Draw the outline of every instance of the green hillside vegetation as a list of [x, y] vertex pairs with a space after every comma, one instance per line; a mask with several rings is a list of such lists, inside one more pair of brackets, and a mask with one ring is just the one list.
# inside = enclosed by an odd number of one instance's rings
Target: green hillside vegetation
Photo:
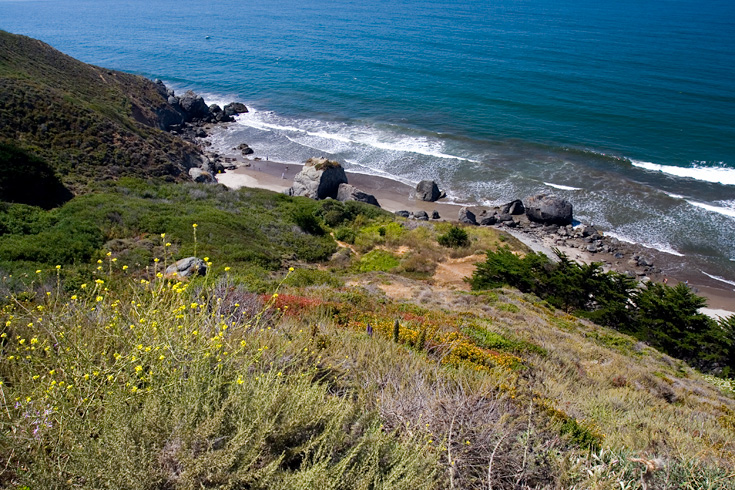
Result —
[[[160, 92], [144, 78], [84, 65], [35, 40], [0, 32], [0, 298], [0, 488], [221, 489], [645, 489], [662, 488], [735, 489], [735, 382], [732, 378], [735, 318], [714, 322], [696, 312], [703, 301], [683, 286], [637, 285], [625, 276], [602, 272], [599, 265], [579, 265], [562, 256], [557, 265], [494, 228], [404, 220], [368, 204], [291, 197], [261, 190], [165, 181], [177, 179], [198, 154], [195, 148], [159, 130]], [[207, 261], [207, 275], [180, 281], [165, 274], [166, 266], [191, 255]], [[466, 263], [487, 254], [470, 281], [474, 289], [444, 279], [449, 261]]]
[[[88, 65], [67, 56], [37, 40], [0, 31], [0, 144], [9, 144], [43, 161], [72, 192], [77, 193], [87, 190], [88, 182], [125, 176], [148, 176], [174, 180], [188, 177], [186, 169], [195, 165], [200, 152], [192, 145], [159, 129], [159, 114], [166, 109], [166, 104], [153, 82], [142, 77]], [[3, 160], [0, 158], [0, 171], [5, 174]], [[7, 180], [7, 175], [0, 175], [0, 179]], [[4, 193], [0, 198], [10, 200]]]
[[[642, 484], [685, 488], [733, 488], [731, 471], [735, 461], [735, 395], [731, 379], [707, 377], [629, 336], [576, 317], [535, 295], [495, 286], [491, 291], [470, 292], [431, 285], [437, 263], [483, 250], [507, 254], [506, 243], [523, 252], [522, 246], [493, 229], [464, 228], [469, 244], [453, 249], [438, 243], [455, 225], [406, 222], [367, 204], [311, 200], [251, 189], [230, 191], [221, 186], [158, 184], [123, 178], [51, 210], [20, 204], [6, 204], [0, 213], [3, 298], [0, 373], [5, 410], [0, 441], [3, 487], [34, 488], [315, 488], [643, 488]], [[186, 283], [163, 280], [162, 269], [176, 259], [190, 255], [207, 256], [209, 275]], [[353, 248], [339, 247], [332, 236], [339, 228], [352, 230]], [[398, 300], [385, 293], [393, 288], [407, 292]], [[644, 475], [645, 462], [662, 467]]]

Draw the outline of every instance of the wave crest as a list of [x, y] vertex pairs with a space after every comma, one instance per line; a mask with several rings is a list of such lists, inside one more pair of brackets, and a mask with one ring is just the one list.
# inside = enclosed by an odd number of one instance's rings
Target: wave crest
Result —
[[673, 176], [685, 178], [726, 185], [735, 185], [735, 169], [722, 166], [706, 166], [699, 162], [695, 162], [692, 167], [681, 167], [658, 164], [630, 159], [630, 163], [634, 166], [645, 170], [665, 173]]

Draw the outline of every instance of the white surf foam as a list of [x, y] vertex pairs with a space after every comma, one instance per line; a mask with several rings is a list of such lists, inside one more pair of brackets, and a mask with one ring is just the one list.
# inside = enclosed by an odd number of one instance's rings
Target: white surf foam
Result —
[[687, 200], [688, 203], [694, 206], [699, 207], [706, 210], [724, 215], [730, 217], [735, 218], [735, 208], [715, 206], [691, 200]]
[[544, 182], [544, 184], [553, 188], [554, 188], [562, 190], [573, 191], [582, 190], [581, 188], [562, 185], [560, 184], [556, 184], [548, 182]]
[[662, 172], [674, 176], [727, 185], [735, 185], [735, 169], [724, 167], [717, 167], [705, 166], [700, 162], [694, 162], [693, 167], [681, 167], [658, 164], [630, 159], [630, 163], [634, 166], [640, 168], [650, 171]]
[[713, 279], [730, 285], [735, 286], [735, 281], [731, 281], [726, 279], [719, 276], [713, 275], [706, 272], [702, 271], [705, 275]]
[[665, 192], [666, 195], [675, 199], [684, 199], [684, 196], [682, 195], [677, 194], [668, 192]]
[[679, 257], [683, 257], [684, 255], [671, 247], [670, 245], [666, 244], [652, 243], [654, 244], [638, 242], [627, 237], [623, 235], [618, 234], [614, 232], [604, 231], [605, 235], [615, 238], [620, 241], [633, 244], [637, 244], [647, 248], [655, 250]]
[[[271, 112], [262, 112], [252, 108], [249, 112], [238, 116], [237, 123], [256, 129], [277, 131], [285, 133], [294, 133], [328, 141], [334, 141], [345, 144], [363, 146], [387, 151], [403, 153], [414, 153], [435, 158], [465, 161], [476, 163], [481, 162], [464, 157], [443, 152], [443, 142], [424, 136], [411, 136], [398, 134], [380, 130], [370, 126], [323, 122], [316, 120], [301, 120], [283, 121], [281, 117]], [[319, 148], [315, 141], [307, 145], [315, 149], [329, 150], [324, 148]], [[294, 142], [301, 143], [290, 138]]]

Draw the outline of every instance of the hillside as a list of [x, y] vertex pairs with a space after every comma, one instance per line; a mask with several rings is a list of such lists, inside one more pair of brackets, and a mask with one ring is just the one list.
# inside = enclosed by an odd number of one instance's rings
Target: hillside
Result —
[[142, 77], [88, 65], [63, 54], [40, 41], [0, 31], [0, 144], [8, 145], [46, 163], [66, 187], [75, 193], [85, 190], [88, 182], [124, 176], [155, 177], [173, 181], [187, 178], [187, 169], [200, 164], [200, 153], [197, 148], [161, 130], [165, 122], [177, 116], [177, 111], [166, 101], [166, 95], [155, 83]]
[[[632, 282], [601, 274], [597, 266], [552, 265], [500, 229], [405, 219], [363, 202], [309, 199], [256, 189], [176, 182], [177, 155], [198, 158], [194, 148], [161, 131], [159, 87], [141, 78], [81, 64], [32, 39], [1, 33], [0, 77], [10, 97], [0, 100], [2, 120], [0, 230], [0, 488], [221, 489], [639, 489], [678, 488], [735, 489], [735, 383], [721, 358], [733, 352], [735, 321], [707, 321], [705, 334], [719, 343], [715, 378], [651, 346], [680, 319], [700, 325], [696, 296], [684, 287], [655, 286], [663, 293], [642, 316], [633, 307], [641, 296], [628, 296]], [[189, 257], [201, 258], [201, 274], [182, 279], [167, 268]], [[700, 333], [693, 330], [685, 337], [688, 348], [707, 354], [710, 346], [696, 348]], [[635, 314], [644, 319], [645, 335], [624, 325]], [[615, 330], [591, 322], [602, 317], [616, 319]], [[39, 199], [25, 199], [26, 188]]]
[[[369, 205], [295, 198], [266, 191], [185, 184], [154, 185], [124, 178], [48, 212], [15, 203], [0, 213], [4, 234], [0, 238], [3, 278], [0, 379], [9, 418], [1, 418], [0, 460], [7, 468], [0, 481], [7, 486], [108, 488], [387, 488], [733, 488], [735, 391], [731, 380], [708, 377], [631, 337], [572, 316], [533, 296], [506, 287], [471, 292], [467, 283], [447, 278], [446, 267], [480, 251], [509, 246], [524, 254], [524, 247], [498, 230], [466, 227], [467, 241], [452, 249], [439, 243], [452, 229], [451, 223], [421, 224], [402, 220]], [[189, 282], [165, 281], [161, 271], [174, 260], [194, 254], [209, 260], [207, 276]], [[335, 242], [332, 234], [352, 243]]]

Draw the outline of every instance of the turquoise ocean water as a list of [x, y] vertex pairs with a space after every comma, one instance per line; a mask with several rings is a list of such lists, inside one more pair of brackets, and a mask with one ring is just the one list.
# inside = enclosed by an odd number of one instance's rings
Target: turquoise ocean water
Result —
[[221, 145], [248, 142], [260, 156], [295, 164], [317, 154], [339, 159], [349, 170], [391, 177], [409, 184], [430, 177], [447, 189], [450, 200], [465, 203], [500, 203], [538, 192], [553, 192], [572, 201], [579, 221], [591, 222], [621, 238], [687, 257], [687, 266], [716, 277], [722, 287], [735, 287], [735, 4], [730, 0], [477, 0], [439, 1], [192, 0], [0, 0], [0, 29], [35, 37], [82, 61], [161, 79], [178, 90], [195, 89], [211, 103], [240, 99], [253, 109], [222, 137]]

